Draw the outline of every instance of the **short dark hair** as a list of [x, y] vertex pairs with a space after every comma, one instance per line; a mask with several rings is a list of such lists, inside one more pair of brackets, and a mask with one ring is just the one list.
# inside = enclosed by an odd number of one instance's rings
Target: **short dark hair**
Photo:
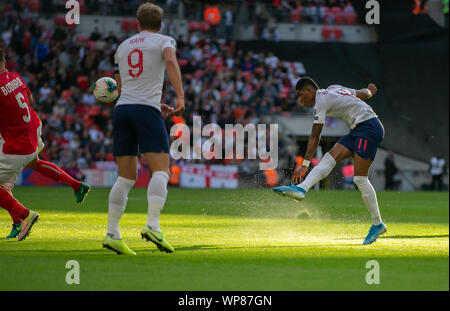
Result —
[[149, 29], [157, 31], [161, 28], [163, 9], [160, 7], [152, 3], [147, 2], [140, 5], [137, 11], [137, 19], [139, 20], [140, 24], [143, 29]]
[[3, 49], [1, 47], [0, 49], [0, 62], [5, 62], [5, 53]]
[[296, 84], [296, 88], [295, 86], [296, 91], [300, 91], [301, 90], [305, 87], [310, 86], [316, 90], [320, 88], [319, 87], [315, 81], [312, 78], [308, 77], [302, 77]]

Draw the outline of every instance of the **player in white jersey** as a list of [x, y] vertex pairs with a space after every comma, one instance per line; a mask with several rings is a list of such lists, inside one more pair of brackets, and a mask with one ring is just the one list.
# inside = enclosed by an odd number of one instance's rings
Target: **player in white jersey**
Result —
[[[114, 145], [113, 151], [119, 170], [119, 176], [111, 190], [109, 198], [108, 221], [107, 233], [103, 241], [103, 246], [120, 254], [136, 255], [121, 238], [119, 227], [119, 221], [125, 209], [129, 193], [137, 178], [137, 171], [138, 155], [143, 154], [149, 165], [152, 175], [147, 190], [148, 208], [147, 223], [141, 231], [141, 237], [154, 243], [160, 251], [173, 252], [173, 248], [162, 235], [159, 225], [160, 213], [164, 206], [167, 194], [167, 185], [169, 177], [169, 140], [163, 117], [170, 115], [181, 115], [184, 110], [184, 96], [180, 71], [176, 57], [176, 41], [171, 37], [159, 34], [163, 12], [162, 8], [150, 3], [144, 3], [138, 8], [137, 15], [139, 33], [121, 43], [116, 52], [115, 57], [116, 70], [115, 75], [120, 94], [114, 111], [113, 130]], [[161, 99], [165, 69], [178, 97], [175, 109], [161, 103]]]
[[[328, 175], [338, 162], [350, 157], [354, 158], [355, 173], [354, 182], [362, 194], [362, 198], [372, 218], [372, 225], [363, 243], [364, 245], [373, 243], [377, 238], [387, 230], [381, 219], [377, 201], [376, 193], [368, 178], [370, 168], [375, 158], [377, 149], [384, 137], [384, 129], [376, 114], [370, 106], [363, 101], [370, 98], [376, 93], [377, 89], [374, 84], [370, 84], [366, 89], [356, 90], [337, 85], [333, 85], [325, 89], [320, 89], [314, 80], [308, 77], [303, 77], [296, 83], [296, 92], [299, 97], [299, 103], [307, 107], [314, 107], [314, 118], [312, 130], [302, 166], [295, 171], [291, 179], [292, 185], [273, 188], [276, 193], [293, 198], [297, 200], [302, 200], [309, 189]], [[320, 139], [323, 126], [326, 116], [341, 118], [349, 124], [351, 130], [349, 134], [341, 138], [330, 151], [326, 153], [318, 165], [312, 169], [304, 181], [300, 183], [301, 179], [306, 175], [310, 162], [314, 155]]]

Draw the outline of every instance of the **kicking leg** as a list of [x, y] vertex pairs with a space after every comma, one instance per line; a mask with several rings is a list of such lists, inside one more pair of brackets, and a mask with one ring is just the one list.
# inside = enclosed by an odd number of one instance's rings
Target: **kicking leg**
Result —
[[336, 143], [330, 151], [326, 153], [318, 165], [312, 169], [303, 182], [295, 186], [285, 186], [274, 188], [273, 187], [273, 191], [278, 194], [288, 196], [293, 198], [297, 200], [302, 200], [304, 197], [307, 191], [321, 180], [328, 176], [337, 163], [343, 160], [352, 156], [352, 152], [346, 147], [340, 143]]
[[355, 153], [354, 157], [355, 169], [354, 183], [356, 184], [362, 195], [363, 200], [366, 207], [371, 215], [372, 221], [372, 225], [366, 238], [363, 244], [370, 244], [374, 242], [380, 235], [386, 232], [386, 227], [383, 223], [379, 211], [376, 193], [373, 187], [368, 178], [370, 168], [373, 162], [369, 159], [364, 159]]
[[52, 163], [41, 160], [36, 155], [36, 158], [26, 166], [31, 169], [32, 169], [49, 178], [59, 183], [63, 183], [72, 188], [75, 192], [76, 199], [77, 203], [82, 203], [90, 190], [90, 186], [84, 183], [78, 181], [73, 178], [56, 165]]
[[149, 152], [144, 154], [152, 172], [152, 176], [148, 186], [147, 196], [148, 200], [148, 210], [147, 225], [142, 229], [141, 236], [154, 243], [158, 247], [160, 251], [169, 252], [173, 252], [174, 250], [172, 246], [166, 241], [161, 232], [159, 223], [160, 215], [165, 203], [167, 195], [167, 185], [169, 178], [169, 155], [166, 153], [157, 153]]

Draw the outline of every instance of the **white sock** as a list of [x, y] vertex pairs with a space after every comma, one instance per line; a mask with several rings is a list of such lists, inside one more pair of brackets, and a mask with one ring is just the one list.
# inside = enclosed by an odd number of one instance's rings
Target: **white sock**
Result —
[[371, 215], [373, 225], [377, 226], [382, 222], [378, 206], [377, 198], [376, 193], [367, 176], [354, 176], [354, 182], [362, 194], [362, 197], [366, 207]]
[[128, 198], [128, 194], [136, 181], [125, 178], [119, 176], [116, 181], [111, 190], [109, 198], [108, 218], [107, 233], [114, 239], [121, 239], [119, 226], [119, 222], [125, 209]]
[[335, 159], [327, 152], [322, 159], [318, 165], [312, 169], [303, 182], [297, 185], [307, 191], [317, 183], [321, 180], [328, 176], [333, 168], [335, 167], [336, 163]]
[[152, 230], [160, 232], [159, 218], [162, 209], [163, 209], [167, 195], [167, 184], [169, 179], [169, 175], [163, 171], [157, 171], [152, 174], [152, 176], [148, 186], [147, 196], [148, 200], [148, 211], [147, 224]]

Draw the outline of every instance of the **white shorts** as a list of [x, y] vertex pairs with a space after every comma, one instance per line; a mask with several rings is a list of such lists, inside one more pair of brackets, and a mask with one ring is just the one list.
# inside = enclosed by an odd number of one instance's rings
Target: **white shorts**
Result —
[[0, 185], [5, 187], [11, 191], [17, 178], [24, 168], [33, 160], [34, 160], [41, 150], [43, 149], [44, 145], [41, 138], [41, 125], [38, 129], [38, 149], [33, 153], [28, 155], [24, 155], [4, 154], [3, 149], [4, 140], [0, 135]]

